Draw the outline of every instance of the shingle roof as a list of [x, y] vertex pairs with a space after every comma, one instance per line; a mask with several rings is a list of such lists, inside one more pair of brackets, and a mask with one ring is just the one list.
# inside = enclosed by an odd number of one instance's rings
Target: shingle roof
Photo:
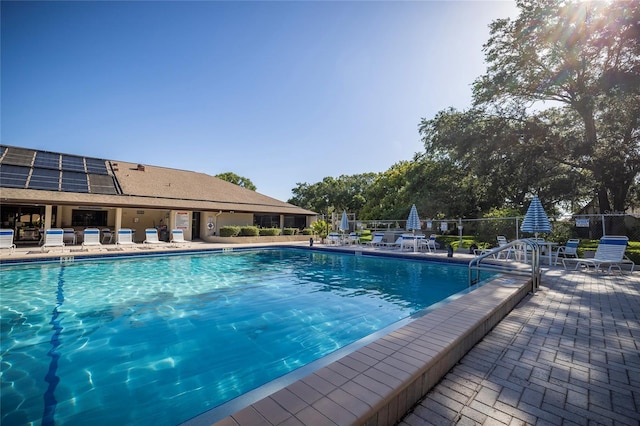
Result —
[[[305, 215], [315, 215], [315, 213], [203, 173], [146, 165], [141, 167], [137, 164], [120, 161], [110, 161], [111, 171], [115, 177], [121, 193], [117, 195], [101, 193], [26, 189], [20, 185], [1, 185], [0, 196], [3, 203], [58, 204], [97, 205], [119, 207], [136, 207], [178, 209], [246, 212], [272, 214]], [[25, 150], [22, 148], [2, 146], [2, 155], [6, 152]], [[32, 158], [35, 151], [29, 149]]]

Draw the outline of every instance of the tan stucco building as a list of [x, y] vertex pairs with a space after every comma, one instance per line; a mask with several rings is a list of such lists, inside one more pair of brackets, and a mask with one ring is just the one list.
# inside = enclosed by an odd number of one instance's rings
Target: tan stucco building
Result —
[[15, 229], [15, 239], [17, 243], [39, 242], [42, 229], [71, 227], [79, 231], [87, 227], [108, 228], [112, 230], [130, 228], [136, 231], [136, 241], [144, 240], [144, 229], [153, 227], [159, 229], [161, 238], [167, 239], [170, 229], [183, 229], [185, 239], [213, 240], [222, 226], [230, 225], [287, 228], [307, 228], [315, 218], [316, 213], [244, 188], [203, 173], [126, 162], [85, 157], [4, 145], [0, 145], [0, 228]]

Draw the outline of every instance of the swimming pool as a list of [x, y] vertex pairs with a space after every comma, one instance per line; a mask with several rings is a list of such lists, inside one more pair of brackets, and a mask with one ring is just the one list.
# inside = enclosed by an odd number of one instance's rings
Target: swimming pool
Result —
[[266, 249], [242, 252], [93, 261], [62, 265], [2, 266], [2, 425], [32, 423], [51, 424], [178, 424], [381, 329], [467, 288], [467, 267], [297, 249]]

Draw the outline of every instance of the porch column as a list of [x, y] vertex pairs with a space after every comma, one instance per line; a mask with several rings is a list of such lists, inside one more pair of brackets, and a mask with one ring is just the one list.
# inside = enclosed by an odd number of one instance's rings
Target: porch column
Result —
[[44, 228], [45, 230], [50, 229], [51, 229], [52, 221], [52, 205], [45, 205], [45, 213]]
[[282, 213], [280, 216], [280, 228], [282, 232], [284, 229], [284, 216]]
[[115, 231], [116, 235], [118, 231], [121, 227], [122, 217], [122, 208], [116, 208], [115, 211]]

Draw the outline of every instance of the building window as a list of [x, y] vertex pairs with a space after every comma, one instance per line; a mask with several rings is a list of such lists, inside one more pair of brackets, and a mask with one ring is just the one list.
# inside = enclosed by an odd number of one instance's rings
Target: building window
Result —
[[295, 215], [297, 216], [285, 216], [284, 219], [284, 227], [287, 228], [293, 228], [304, 229], [306, 226], [306, 216], [301, 216]]
[[72, 210], [72, 226], [80, 226], [84, 227], [95, 226], [107, 226], [107, 211], [79, 210]]
[[280, 215], [254, 215], [254, 225], [263, 228], [280, 228]]

